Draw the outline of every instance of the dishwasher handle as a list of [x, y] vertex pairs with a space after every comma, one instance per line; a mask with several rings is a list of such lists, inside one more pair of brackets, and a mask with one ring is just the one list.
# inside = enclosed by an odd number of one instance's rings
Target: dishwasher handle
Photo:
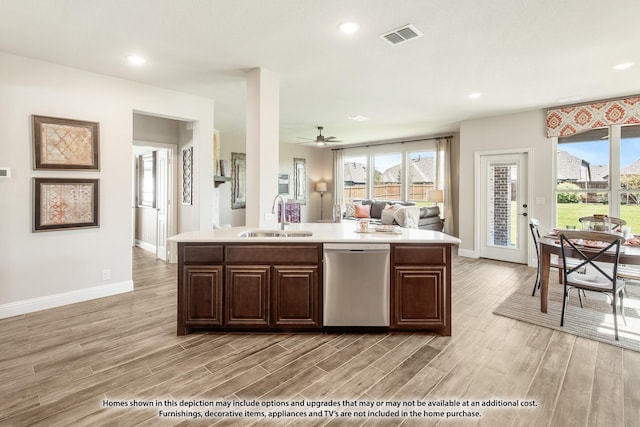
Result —
[[323, 247], [325, 252], [390, 252], [390, 245], [387, 243], [325, 243]]

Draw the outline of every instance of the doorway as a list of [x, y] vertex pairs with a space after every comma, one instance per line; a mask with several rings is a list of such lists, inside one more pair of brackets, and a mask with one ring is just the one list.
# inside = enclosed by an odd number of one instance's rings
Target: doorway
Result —
[[518, 152], [476, 153], [476, 177], [479, 199], [476, 207], [478, 222], [476, 229], [476, 240], [479, 244], [479, 257], [526, 264], [528, 253], [528, 218], [529, 154], [527, 150]]
[[139, 145], [134, 141], [133, 151], [134, 161], [134, 181], [132, 223], [133, 246], [137, 246], [155, 254], [156, 258], [166, 261], [170, 260], [170, 255], [167, 244], [167, 237], [174, 234], [176, 212], [174, 208], [175, 178], [175, 172], [172, 167], [176, 153], [176, 147], [165, 148], [156, 146], [167, 144]]

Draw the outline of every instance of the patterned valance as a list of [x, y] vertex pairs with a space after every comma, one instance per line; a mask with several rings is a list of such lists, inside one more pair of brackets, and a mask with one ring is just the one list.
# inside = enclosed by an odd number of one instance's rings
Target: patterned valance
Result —
[[548, 110], [546, 121], [548, 137], [563, 137], [572, 135], [587, 130], [601, 128], [616, 124], [640, 124], [640, 96], [636, 96], [626, 98], [558, 108]]

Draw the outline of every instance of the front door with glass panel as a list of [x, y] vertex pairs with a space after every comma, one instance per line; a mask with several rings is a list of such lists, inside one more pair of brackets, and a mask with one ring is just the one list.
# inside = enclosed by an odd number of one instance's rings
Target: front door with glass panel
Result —
[[527, 263], [528, 221], [527, 168], [527, 153], [510, 153], [508, 154], [486, 155], [480, 156], [480, 257], [519, 263]]

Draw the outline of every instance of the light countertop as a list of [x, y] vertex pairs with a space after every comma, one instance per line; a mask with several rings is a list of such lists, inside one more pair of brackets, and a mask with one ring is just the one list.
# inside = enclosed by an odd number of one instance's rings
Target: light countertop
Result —
[[171, 237], [167, 240], [174, 242], [221, 242], [232, 243], [270, 242], [275, 243], [294, 242], [299, 243], [308, 242], [323, 243], [327, 242], [362, 243], [419, 243], [452, 244], [457, 245], [461, 243], [460, 239], [440, 232], [427, 230], [400, 228], [401, 234], [396, 234], [374, 230], [375, 226], [371, 226], [368, 233], [357, 233], [355, 221], [344, 221], [340, 223], [306, 223], [290, 224], [285, 227], [285, 231], [309, 231], [314, 233], [310, 236], [302, 237], [241, 237], [240, 234], [247, 231], [262, 230], [280, 230], [276, 226], [265, 228], [249, 227], [245, 226], [203, 231], [186, 232]]

